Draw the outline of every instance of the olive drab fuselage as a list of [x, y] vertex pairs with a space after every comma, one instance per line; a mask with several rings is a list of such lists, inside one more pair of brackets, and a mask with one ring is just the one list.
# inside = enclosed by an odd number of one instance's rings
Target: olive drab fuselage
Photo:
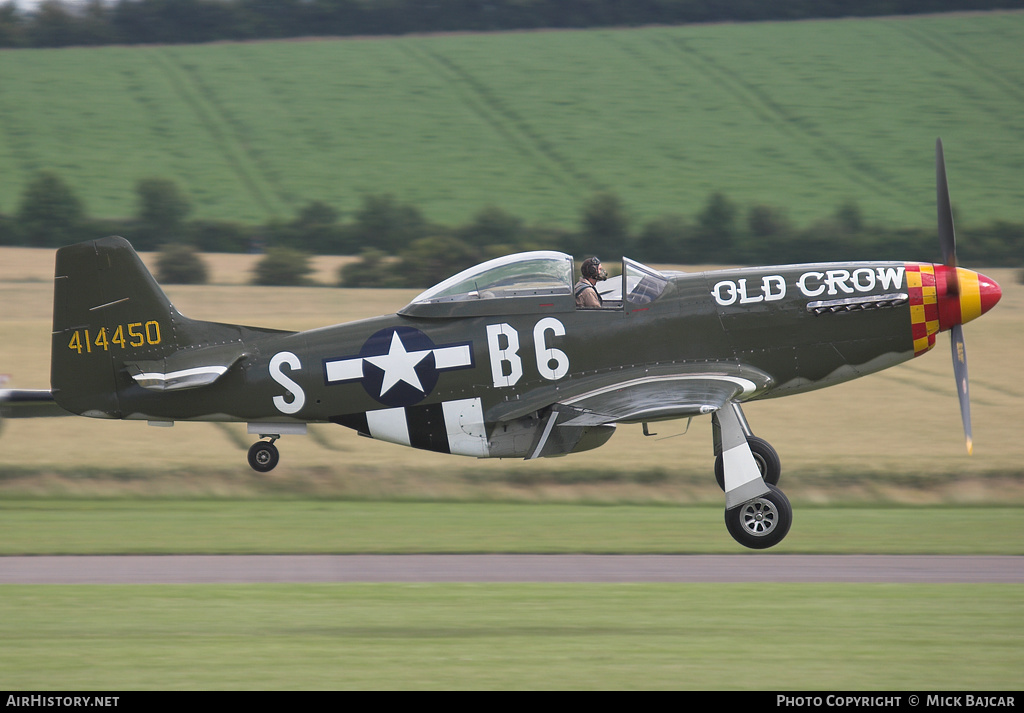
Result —
[[[638, 384], [635, 412], [618, 410], [613, 423], [591, 423], [562, 443], [569, 451], [604, 443], [615, 424], [706, 414], [715, 403], [693, 405], [685, 386], [705, 377], [734, 383], [738, 402], [817, 389], [891, 366], [926, 350], [915, 345], [915, 287], [920, 293], [921, 264], [896, 262], [796, 265], [663, 275], [645, 267], [661, 281], [656, 295], [632, 299], [628, 285], [607, 292], [604, 309], [578, 310], [571, 294], [547, 290], [535, 295], [412, 303], [400, 313], [297, 333], [193, 321], [177, 313], [126, 243], [112, 238], [76, 249], [88, 257], [86, 269], [72, 247], [58, 261], [53, 347], [53, 389], [59, 404], [88, 416], [156, 421], [233, 420], [252, 423], [335, 422], [388, 441], [473, 456], [529, 456], [552, 404], [571, 404], [593, 393], [625, 391]], [[99, 291], [92, 304], [62, 293]]]

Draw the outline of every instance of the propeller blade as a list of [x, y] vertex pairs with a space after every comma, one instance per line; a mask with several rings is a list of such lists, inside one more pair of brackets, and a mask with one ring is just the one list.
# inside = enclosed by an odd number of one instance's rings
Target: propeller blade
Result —
[[969, 395], [969, 387], [965, 345], [962, 324], [955, 324], [950, 331], [954, 372], [968, 454], [972, 454], [973, 447]]
[[[956, 245], [953, 218], [945, 168], [942, 141], [939, 137], [936, 142], [936, 197], [938, 224], [938, 235], [944, 264], [953, 268], [957, 267]], [[950, 272], [951, 279], [949, 287], [950, 294], [959, 295], [959, 282], [957, 273], [955, 269]]]

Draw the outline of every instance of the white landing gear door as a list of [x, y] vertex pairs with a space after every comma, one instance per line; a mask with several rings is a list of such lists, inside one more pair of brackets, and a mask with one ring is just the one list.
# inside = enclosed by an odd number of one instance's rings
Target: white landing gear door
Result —
[[737, 412], [738, 406], [730, 403], [715, 413], [719, 423], [721, 434], [724, 477], [727, 510], [769, 493], [769, 489], [762, 477], [748, 444], [743, 422]]

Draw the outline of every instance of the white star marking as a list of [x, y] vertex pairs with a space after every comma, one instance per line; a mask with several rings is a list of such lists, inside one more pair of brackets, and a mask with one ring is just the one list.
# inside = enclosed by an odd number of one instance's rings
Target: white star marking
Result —
[[425, 391], [415, 370], [416, 366], [434, 350], [428, 350], [408, 352], [397, 331], [392, 334], [392, 338], [388, 354], [364, 358], [365, 360], [383, 370], [384, 374], [380, 397], [384, 395], [400, 382], [404, 382], [422, 392]]

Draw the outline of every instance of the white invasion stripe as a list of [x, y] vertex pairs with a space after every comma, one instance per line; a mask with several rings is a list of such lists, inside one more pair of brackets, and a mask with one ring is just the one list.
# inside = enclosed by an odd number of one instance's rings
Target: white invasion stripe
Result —
[[453, 454], [486, 458], [489, 454], [481, 398], [442, 402], [442, 407], [450, 452]]
[[455, 368], [472, 365], [472, 358], [469, 344], [453, 346], [434, 349], [435, 363], [435, 368], [439, 370]]
[[692, 375], [668, 375], [643, 377], [622, 382], [588, 392], [567, 400], [563, 403], [572, 404], [596, 396], [634, 386], [662, 381], [689, 381], [694, 380], [717, 381], [723, 381], [735, 384], [743, 390], [740, 395], [747, 396], [756, 391], [757, 387], [755, 383], [745, 378], [728, 375], [714, 374], [694, 374]]
[[363, 375], [362, 368], [362, 358], [358, 357], [357, 358], [329, 361], [325, 363], [326, 378], [328, 382], [334, 382], [361, 379]]
[[411, 445], [405, 408], [391, 408], [366, 412], [367, 423], [371, 436], [376, 439], [407, 446]]

